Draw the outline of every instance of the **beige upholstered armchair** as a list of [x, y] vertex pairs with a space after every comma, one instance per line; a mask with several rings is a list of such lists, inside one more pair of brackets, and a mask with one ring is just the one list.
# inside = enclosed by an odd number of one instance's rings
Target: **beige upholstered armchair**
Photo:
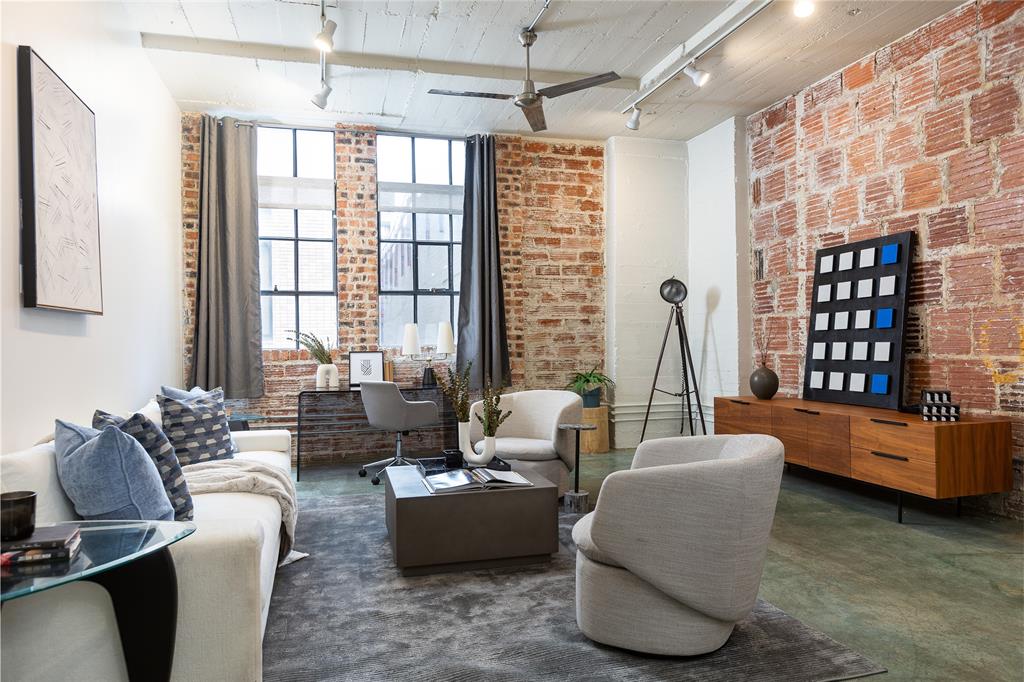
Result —
[[694, 655], [715, 651], [727, 641], [736, 623], [744, 619], [755, 605], [781, 481], [784, 452], [782, 442], [765, 434], [667, 438], [644, 442], [638, 447], [630, 470], [614, 472], [605, 479], [594, 512], [583, 517], [572, 530], [577, 549], [576, 594], [577, 620], [582, 632], [595, 641], [641, 652], [668, 655]]
[[[511, 463], [515, 470], [531, 470], [558, 485], [560, 495], [567, 490], [569, 473], [574, 465], [574, 432], [557, 430], [560, 423], [579, 423], [582, 419], [582, 400], [577, 393], [559, 390], [532, 390], [505, 394], [501, 398], [501, 409], [513, 413], [498, 429], [495, 441], [497, 456]], [[477, 452], [482, 452], [482, 427], [476, 416], [482, 409], [482, 401], [476, 401], [470, 408], [471, 439]]]

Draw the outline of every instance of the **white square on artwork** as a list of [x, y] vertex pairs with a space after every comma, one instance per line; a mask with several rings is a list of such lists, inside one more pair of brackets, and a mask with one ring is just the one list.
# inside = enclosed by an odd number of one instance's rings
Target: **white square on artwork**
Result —
[[829, 273], [833, 271], [834, 255], [826, 255], [821, 258], [820, 265], [819, 273]]
[[859, 268], [873, 267], [875, 263], [875, 247], [862, 249], [860, 253], [859, 264]]
[[850, 377], [849, 388], [850, 392], [864, 392], [866, 375], [863, 373], [851, 373]]
[[868, 359], [868, 342], [854, 342], [852, 349], [852, 360], [857, 361], [863, 361]]
[[886, 362], [890, 360], [891, 354], [891, 342], [876, 342], [874, 345], [874, 351], [873, 360], [877, 362]]
[[834, 321], [833, 328], [836, 330], [846, 330], [849, 326], [849, 311], [839, 311], [834, 314]]
[[815, 319], [815, 331], [823, 331], [828, 330], [829, 317], [829, 313], [817, 313]]
[[847, 300], [851, 298], [852, 281], [847, 281], [837, 283], [836, 296], [836, 300]]
[[896, 284], [896, 275], [891, 275], [880, 278], [878, 290], [878, 296], [889, 296], [895, 294]]
[[840, 254], [838, 270], [841, 271], [849, 270], [853, 268], [854, 253], [853, 251]]
[[812, 359], [818, 360], [822, 360], [826, 359], [826, 355], [827, 343], [814, 343], [812, 350]]
[[870, 279], [863, 279], [858, 281], [857, 294], [857, 298], [867, 298], [872, 296], [873, 292], [873, 280], [869, 278]]
[[810, 378], [810, 387], [814, 389], [819, 389], [823, 388], [824, 376], [824, 372], [820, 371], [812, 371]]
[[870, 327], [870, 310], [858, 310], [855, 314], [855, 322], [854, 327], [857, 329], [866, 329]]
[[831, 284], [818, 285], [817, 302], [826, 302], [830, 301], [831, 297]]
[[847, 342], [834, 342], [832, 345], [832, 360], [845, 360], [847, 351]]
[[829, 390], [834, 390], [839, 391], [843, 390], [844, 376], [843, 372], [829, 372]]

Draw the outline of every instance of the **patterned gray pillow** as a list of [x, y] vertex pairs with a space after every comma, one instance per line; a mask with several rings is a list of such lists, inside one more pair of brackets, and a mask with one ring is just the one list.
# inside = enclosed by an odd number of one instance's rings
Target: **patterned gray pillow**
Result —
[[161, 429], [144, 415], [137, 413], [126, 419], [97, 409], [93, 418], [93, 428], [101, 430], [108, 425], [113, 425], [139, 442], [154, 462], [169, 500], [174, 510], [174, 518], [178, 521], [188, 521], [193, 519], [193, 501], [173, 447]]
[[233, 458], [235, 448], [230, 434], [222, 389], [215, 389], [204, 394], [181, 400], [177, 400], [164, 395], [157, 395], [156, 399], [161, 409], [163, 430], [175, 450], [179, 463], [183, 466], [202, 462]]

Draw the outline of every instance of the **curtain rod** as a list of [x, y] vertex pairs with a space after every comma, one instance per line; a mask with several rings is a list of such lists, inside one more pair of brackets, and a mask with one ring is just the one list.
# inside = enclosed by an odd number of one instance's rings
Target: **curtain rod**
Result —
[[[448, 135], [433, 133], [423, 133], [385, 127], [375, 127], [371, 130], [360, 128], [344, 128], [324, 126], [316, 126], [293, 124], [255, 120], [245, 121], [235, 120], [235, 126], [252, 126], [285, 129], [292, 129], [331, 132], [363, 133], [370, 132], [400, 135], [412, 137], [453, 140], [468, 137], [468, 135]], [[218, 123], [223, 124], [224, 118], [217, 118]]]

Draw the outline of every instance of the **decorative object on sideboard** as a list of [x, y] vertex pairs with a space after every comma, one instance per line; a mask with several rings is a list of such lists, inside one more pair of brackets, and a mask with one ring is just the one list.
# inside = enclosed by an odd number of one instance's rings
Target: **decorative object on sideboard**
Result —
[[[697, 410], [703, 435], [707, 435], [707, 429], [702, 406], [695, 369], [689, 345], [683, 310], [683, 301], [687, 298], [688, 290], [684, 283], [673, 276], [661, 283], [659, 291], [661, 297], [672, 306], [669, 315], [659, 353], [645, 414], [640, 440], [642, 442], [645, 436], [655, 392], [679, 398], [683, 414], [680, 427], [680, 434], [686, 433], [684, 426], [689, 425], [689, 435], [695, 435], [693, 415], [694, 403]], [[673, 325], [676, 325], [679, 344], [681, 374], [681, 390], [677, 392], [667, 391], [657, 387], [660, 372], [668, 339]]]
[[458, 372], [451, 366], [446, 367], [444, 372], [438, 377], [438, 384], [445, 397], [451, 404], [458, 423], [458, 444], [464, 458], [475, 454], [470, 436], [470, 404], [469, 387], [472, 362], [469, 362], [463, 370]]
[[35, 491], [13, 491], [0, 494], [0, 537], [5, 542], [24, 539], [30, 537], [35, 530], [36, 496]]
[[511, 415], [511, 411], [502, 412], [500, 405], [501, 399], [501, 387], [494, 388], [489, 382], [484, 385], [481, 412], [475, 416], [481, 424], [484, 436], [484, 441], [481, 454], [477, 454], [474, 449], [466, 458], [468, 464], [476, 466], [485, 466], [494, 456], [496, 451], [495, 440], [496, 433], [501, 424]]
[[330, 339], [321, 339], [314, 334], [289, 330], [296, 337], [289, 339], [296, 341], [309, 352], [313, 359], [319, 363], [316, 372], [316, 389], [336, 389], [340, 388], [340, 382], [338, 369], [333, 360], [333, 349]]
[[899, 410], [903, 386], [904, 353], [903, 342], [907, 315], [910, 267], [914, 243], [914, 232], [904, 232], [817, 250], [804, 374], [803, 397], [807, 399]]
[[960, 405], [952, 403], [952, 392], [945, 389], [924, 389], [921, 393], [920, 411], [923, 421], [946, 422], [956, 422], [960, 420], [961, 413]]
[[760, 365], [752, 373], [749, 380], [750, 389], [757, 398], [763, 400], [769, 400], [777, 393], [779, 386], [779, 377], [773, 370], [768, 367], [768, 353], [771, 345], [774, 329], [770, 317], [761, 333], [755, 333], [755, 342], [758, 352]]
[[46, 63], [28, 45], [17, 48], [17, 74], [21, 227], [22, 301], [24, 306], [103, 315], [103, 305], [98, 198], [96, 128], [94, 113]]
[[606, 375], [598, 371], [596, 365], [591, 370], [584, 372], [576, 372], [571, 379], [566, 388], [578, 394], [582, 397], [584, 408], [594, 408], [600, 406], [601, 393], [602, 387], [614, 385], [614, 381]]
[[356, 351], [348, 353], [349, 365], [349, 386], [351, 390], [360, 390], [360, 381], [384, 381], [384, 351]]

